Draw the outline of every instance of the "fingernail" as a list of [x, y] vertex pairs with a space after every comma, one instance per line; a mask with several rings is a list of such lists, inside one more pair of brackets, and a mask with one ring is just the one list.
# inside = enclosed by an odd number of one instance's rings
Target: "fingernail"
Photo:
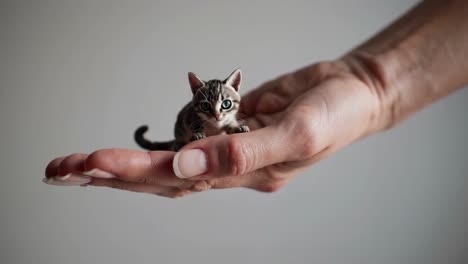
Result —
[[82, 173], [85, 175], [90, 176], [98, 178], [106, 178], [104, 179], [116, 178], [116, 176], [115, 175], [105, 171], [96, 168]]
[[197, 149], [188, 150], [179, 152], [175, 155], [173, 162], [173, 170], [177, 177], [182, 178], [187, 178], [199, 175], [207, 171], [207, 161], [206, 154], [201, 150]]
[[50, 178], [44, 177], [42, 181], [47, 184], [50, 184], [54, 179], [52, 177]]
[[50, 185], [63, 186], [75, 186], [85, 184], [91, 182], [91, 177], [87, 176], [69, 173], [70, 174], [68, 174], [64, 176], [57, 176], [49, 178], [45, 178], [44, 177], [43, 182]]

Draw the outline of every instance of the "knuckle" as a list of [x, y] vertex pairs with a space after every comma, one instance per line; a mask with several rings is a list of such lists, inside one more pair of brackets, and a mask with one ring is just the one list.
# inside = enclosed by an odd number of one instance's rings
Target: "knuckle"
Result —
[[332, 72], [335, 67], [336, 69], [335, 63], [327, 61], [324, 61], [319, 63], [308, 66], [299, 70], [294, 73], [295, 77], [299, 79], [298, 83], [302, 83], [302, 86], [306, 86], [303, 88], [307, 88], [314, 85], [320, 80], [324, 79], [325, 78]]
[[208, 181], [199, 181], [192, 185], [189, 190], [196, 192], [200, 192], [205, 191], [212, 188]]
[[113, 148], [109, 148], [107, 149], [103, 149], [97, 150], [93, 152], [88, 156], [87, 161], [87, 162], [94, 163], [98, 163], [103, 166], [111, 166], [114, 158], [121, 156], [122, 149]]
[[73, 154], [72, 154], [64, 158], [61, 163], [63, 165], [68, 165], [74, 161], [80, 158], [83, 154], [75, 153]]
[[316, 145], [317, 131], [316, 133], [317, 126], [313, 123], [315, 122], [307, 122], [306, 120], [302, 120], [304, 121], [298, 122], [295, 133], [300, 143], [299, 153], [300, 153], [302, 157], [308, 158], [312, 156], [316, 153]]
[[254, 155], [252, 155], [252, 149], [247, 144], [243, 143], [234, 136], [229, 139], [228, 144], [228, 152], [230, 164], [228, 166], [228, 173], [234, 176], [238, 176], [243, 175], [250, 171], [254, 162]]
[[313, 156], [317, 153], [316, 149], [316, 145], [313, 137], [308, 137], [302, 142], [301, 146], [300, 151], [299, 150], [300, 155], [303, 159], [307, 159], [312, 157]]
[[275, 183], [279, 182], [285, 179], [285, 175], [282, 171], [282, 165], [280, 164], [275, 164], [274, 167], [269, 167], [272, 169], [268, 169], [264, 176], [263, 175], [264, 182]]
[[78, 153], [74, 153], [74, 154], [69, 155], [61, 160], [59, 165], [58, 168], [58, 174], [62, 174], [70, 172], [74, 170], [81, 169], [82, 163], [81, 161], [85, 158], [85, 154]]
[[65, 160], [76, 159], [80, 159], [84, 156], [86, 155], [82, 153], [74, 153], [70, 155], [65, 158]]
[[293, 142], [292, 146], [296, 151], [296, 158], [301, 159], [306, 159], [311, 157], [316, 154], [317, 150], [317, 124], [307, 119], [302, 118], [298, 120], [290, 120], [284, 124], [288, 132], [288, 134], [292, 136], [291, 142]]
[[277, 82], [279, 86], [282, 89], [286, 92], [290, 90], [294, 87], [296, 87], [296, 78], [291, 74], [286, 74], [279, 77], [278, 76]]
[[113, 151], [110, 149], [101, 149], [103, 150], [98, 150], [91, 153], [88, 157], [86, 161], [86, 166], [89, 168], [103, 167], [104, 165], [108, 163], [108, 154]]
[[336, 67], [335, 64], [335, 63], [329, 61], [325, 61], [323, 62], [322, 62], [315, 64], [314, 69], [314, 71], [317, 75], [322, 76], [326, 76], [330, 71]]

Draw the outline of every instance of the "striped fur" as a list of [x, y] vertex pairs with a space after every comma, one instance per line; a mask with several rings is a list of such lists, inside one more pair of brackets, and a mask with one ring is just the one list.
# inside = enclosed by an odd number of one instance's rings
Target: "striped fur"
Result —
[[223, 81], [215, 79], [207, 81], [203, 81], [194, 74], [189, 72], [189, 81], [193, 94], [192, 101], [187, 104], [178, 114], [174, 130], [175, 140], [164, 142], [153, 142], [146, 139], [144, 136], [149, 127], [145, 126], [141, 126], [135, 132], [134, 136], [135, 140], [140, 147], [149, 150], [168, 150], [177, 151], [187, 143], [209, 136], [226, 133], [230, 134], [235, 133], [249, 132], [249, 128], [242, 122], [237, 119], [237, 111], [238, 113], [241, 98], [238, 92], [241, 82], [241, 74], [240, 70], [235, 70], [227, 79]]

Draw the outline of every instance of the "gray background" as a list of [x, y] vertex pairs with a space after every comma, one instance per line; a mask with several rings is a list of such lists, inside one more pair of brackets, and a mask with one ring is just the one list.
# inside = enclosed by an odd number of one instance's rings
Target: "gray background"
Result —
[[335, 58], [366, 39], [407, 10], [415, 1], [398, 0], [308, 1], [184, 1], [32, 1], [1, 1], [0, 8], [0, 164], [1, 169], [0, 200], [0, 263], [359, 263], [467, 263], [468, 257], [468, 152], [468, 89], [461, 90], [415, 115], [395, 129], [360, 141], [313, 167], [276, 194], [267, 194], [241, 189], [211, 191], [176, 200], [109, 189], [47, 186], [41, 182], [46, 164], [52, 157], [110, 147], [136, 148], [131, 135], [138, 125], [148, 123], [153, 129], [149, 136], [169, 140], [177, 111], [191, 98], [186, 79], [186, 71], [194, 71], [204, 78], [224, 77], [238, 66], [244, 71], [244, 92], [277, 75], [320, 60]]

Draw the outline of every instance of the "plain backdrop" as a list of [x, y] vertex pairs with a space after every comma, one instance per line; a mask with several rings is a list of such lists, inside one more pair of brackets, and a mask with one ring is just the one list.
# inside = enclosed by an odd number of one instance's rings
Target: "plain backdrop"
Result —
[[244, 72], [243, 92], [247, 92], [267, 80], [317, 61], [335, 59], [368, 38], [409, 9], [416, 1], [401, 0], [303, 1], [36, 1], [4, 0], [0, 4], [0, 263], [205, 263], [366, 263], [393, 264], [468, 263], [468, 89], [460, 90], [410, 118], [396, 128], [355, 143], [309, 169], [277, 193], [267, 194], [244, 189], [210, 191], [175, 200], [155, 196], [94, 187], [83, 188], [49, 186], [41, 182], [46, 165], [53, 157], [111, 147], [138, 148], [133, 141], [134, 128], [142, 124], [150, 124], [150, 138], [171, 139], [176, 114], [191, 96], [186, 77], [187, 71], [194, 71], [204, 79], [223, 78], [239, 66]]

